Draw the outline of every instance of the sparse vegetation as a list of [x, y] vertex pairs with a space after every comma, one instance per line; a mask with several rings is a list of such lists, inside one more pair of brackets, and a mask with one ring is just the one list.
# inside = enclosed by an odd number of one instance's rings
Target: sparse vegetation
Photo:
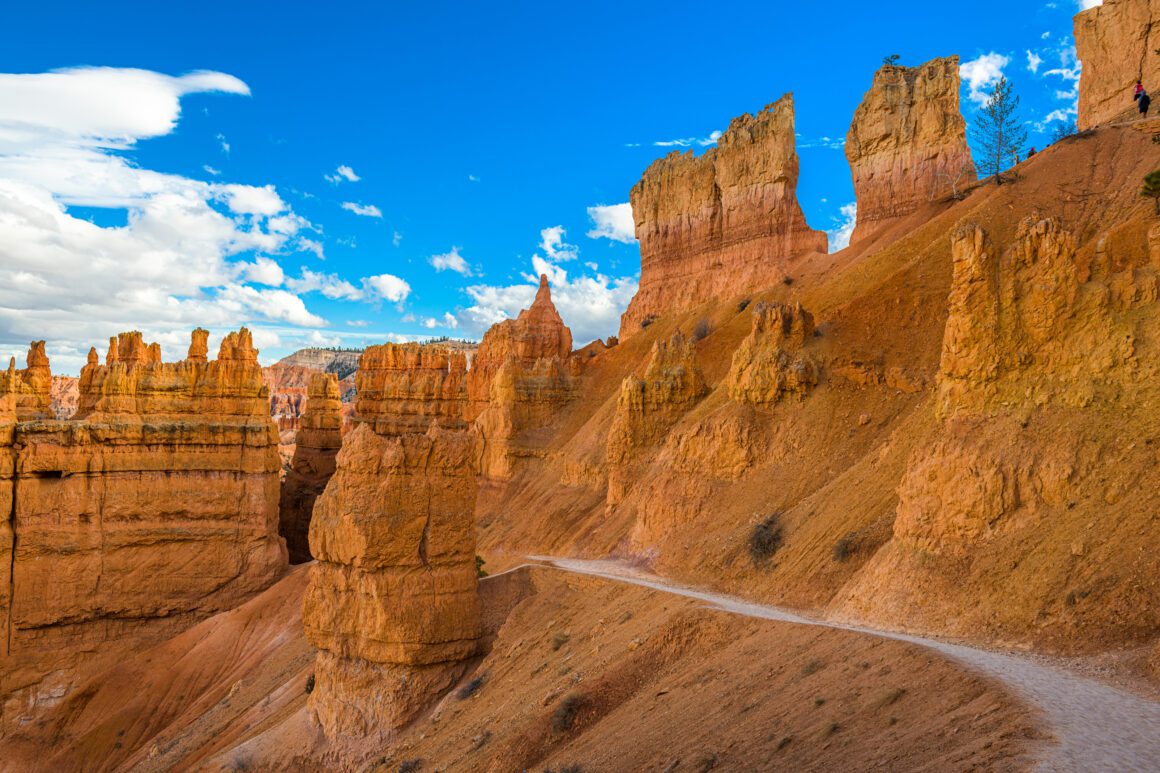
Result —
[[788, 276], [783, 277], [782, 281], [783, 285], [787, 286], [791, 286], [794, 281], [792, 277], [787, 275]]
[[695, 325], [691, 334], [691, 341], [695, 343], [707, 337], [711, 331], [710, 324], [707, 319], [702, 318]]
[[488, 573], [482, 568], [486, 563], [484, 559], [480, 556], [476, 554], [475, 559], [476, 569], [477, 573], [477, 577], [482, 579], [488, 576]]
[[1156, 214], [1160, 216], [1160, 170], [1156, 170], [1145, 175], [1142, 189], [1141, 190], [1141, 196], [1153, 199], [1155, 207]]
[[707, 773], [718, 765], [718, 755], [714, 752], [710, 751], [700, 752], [692, 761], [691, 769], [697, 773]]
[[402, 762], [398, 769], [398, 773], [416, 773], [422, 769], [423, 764], [423, 760], [419, 759], [413, 759]]
[[883, 58], [883, 65], [888, 66], [897, 66], [897, 64], [900, 59], [900, 54], [892, 54]]
[[492, 734], [490, 730], [485, 730], [479, 735], [474, 737], [473, 742], [472, 751], [477, 751], [483, 747], [491, 738]]
[[475, 694], [484, 684], [486, 680], [486, 675], [482, 674], [472, 679], [457, 692], [457, 696], [459, 700], [466, 700]]
[[835, 561], [843, 562], [851, 555], [854, 550], [854, 544], [852, 539], [848, 535], [839, 539], [835, 544], [832, 550], [832, 555]]
[[545, 768], [543, 773], [583, 773], [583, 767], [578, 763], [569, 763], [556, 768]]
[[1073, 136], [1077, 133], [1077, 125], [1075, 119], [1065, 120], [1058, 122], [1052, 132], [1051, 143], [1055, 143]]
[[821, 697], [816, 697], [814, 703], [815, 708], [819, 708], [826, 704], [826, 699]]
[[825, 665], [823, 661], [816, 659], [812, 659], [804, 665], [801, 673], [804, 676], [809, 676], [821, 670]]
[[619, 623], [622, 624], [626, 622], [631, 619], [633, 615], [631, 611], [626, 611], [619, 617]]
[[793, 740], [793, 736], [785, 736], [781, 738], [776, 747], [779, 752], [791, 744]]
[[573, 727], [576, 717], [586, 704], [586, 699], [578, 693], [573, 693], [563, 697], [552, 716], [552, 729], [557, 732], [566, 732]]
[[316, 679], [315, 674], [311, 673], [308, 677], [305, 683], [305, 694], [311, 694], [315, 687]]
[[876, 704], [877, 709], [885, 708], [898, 702], [908, 691], [904, 688], [894, 688], [886, 693]]
[[774, 514], [754, 525], [748, 540], [748, 552], [754, 564], [759, 565], [766, 563], [782, 545], [783, 537], [779, 514]]
[[820, 738], [824, 740], [830, 737], [840, 731], [841, 727], [837, 722], [830, 722], [821, 729]]
[[641, 321], [640, 324], [641, 329], [644, 329], [648, 327], [656, 321], [656, 315], [650, 315]]
[[751, 299], [747, 298], [739, 302], [737, 308], [739, 313], [744, 311], [751, 303]]
[[1002, 76], [992, 89], [988, 100], [979, 113], [972, 131], [979, 151], [979, 167], [984, 176], [994, 176], [997, 186], [1004, 183], [1003, 172], [1021, 159], [1023, 147], [1027, 140], [1027, 133], [1022, 120], [1017, 113], [1019, 98], [1013, 94], [1011, 83]]
[[552, 638], [551, 643], [553, 651], [559, 651], [570, 639], [570, 635], [564, 631], [557, 632]]

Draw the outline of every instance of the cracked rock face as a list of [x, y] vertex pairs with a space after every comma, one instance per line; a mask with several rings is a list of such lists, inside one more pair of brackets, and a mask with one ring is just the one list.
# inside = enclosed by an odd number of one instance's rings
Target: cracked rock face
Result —
[[894, 219], [910, 214], [926, 203], [960, 191], [976, 180], [959, 103], [959, 57], [934, 59], [918, 67], [885, 65], [875, 73], [873, 82], [856, 111], [846, 140], [845, 153], [851, 167], [857, 203], [857, 224], [850, 243], [867, 238]]
[[639, 331], [646, 320], [692, 307], [711, 298], [728, 297], [774, 284], [786, 275], [785, 267], [792, 258], [811, 252], [827, 252], [827, 234], [809, 228], [796, 197], [798, 162], [795, 146], [793, 97], [789, 93], [754, 116], [747, 114], [734, 119], [713, 148], [700, 155], [675, 152], [653, 163], [632, 190], [630, 197], [641, 251], [641, 277], [639, 289], [622, 318], [619, 337], [622, 341]]
[[80, 376], [77, 413], [69, 420], [24, 420], [41, 414], [40, 398], [48, 398], [52, 375], [42, 347], [34, 344], [26, 372], [9, 372], [4, 390], [18, 420], [6, 430], [13, 444], [1, 449], [0, 486], [7, 516], [0, 543], [7, 580], [0, 615], [7, 625], [0, 676], [6, 726], [28, 711], [67, 695], [77, 666], [135, 644], [171, 635], [203, 617], [235, 606], [270, 584], [286, 566], [286, 548], [277, 533], [278, 456], [276, 432], [268, 416], [268, 396], [248, 331], [243, 329], [224, 338], [217, 361], [205, 361], [205, 336], [196, 331], [187, 361], [163, 363], [159, 346], [145, 343], [137, 332], [114, 337], [104, 365], [94, 350]]
[[1153, 99], [1153, 116], [1156, 99], [1160, 92], [1160, 57], [1154, 51], [1160, 47], [1160, 0], [1106, 0], [1100, 5], [1075, 15], [1074, 30], [1077, 57], [1082, 64], [1082, 73], [1080, 78], [1077, 126], [1080, 131], [1104, 124], [1134, 119], [1138, 114], [1136, 104], [1132, 99], [1135, 81], [1139, 78]]
[[364, 423], [346, 435], [335, 474], [316, 504], [310, 527], [310, 547], [316, 559], [302, 608], [307, 639], [320, 650], [316, 665], [318, 681], [310, 700], [311, 710], [332, 742], [390, 733], [410, 719], [459, 670], [461, 662], [475, 654], [481, 629], [475, 550], [474, 514], [478, 439], [475, 433], [431, 428], [427, 433], [385, 437]]

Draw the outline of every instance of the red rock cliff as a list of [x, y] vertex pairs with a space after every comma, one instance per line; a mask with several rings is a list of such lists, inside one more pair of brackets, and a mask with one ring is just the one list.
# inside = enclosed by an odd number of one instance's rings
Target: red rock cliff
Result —
[[875, 73], [872, 85], [854, 115], [844, 150], [851, 167], [857, 203], [857, 225], [850, 243], [867, 237], [893, 219], [912, 213], [926, 202], [952, 192], [953, 185], [959, 190], [975, 180], [959, 99], [959, 57], [937, 58], [918, 67], [885, 65]]
[[620, 340], [635, 334], [646, 319], [691, 307], [712, 298], [732, 295], [772, 285], [785, 276], [784, 268], [788, 259], [810, 252], [826, 252], [827, 235], [809, 228], [796, 198], [798, 163], [795, 147], [793, 100], [789, 93], [754, 116], [747, 114], [733, 120], [714, 148], [699, 156], [675, 152], [653, 163], [632, 190], [631, 201], [641, 253], [641, 286], [621, 320]]
[[11, 566], [3, 665], [0, 669], [5, 726], [68, 692], [76, 666], [133, 644], [170, 634], [215, 611], [231, 608], [273, 581], [286, 565], [285, 547], [277, 532], [278, 457], [276, 433], [268, 415], [267, 394], [248, 331], [244, 329], [224, 339], [218, 361], [161, 362], [159, 346], [144, 344], [139, 333], [126, 333], [112, 340], [107, 363], [101, 366], [94, 350], [81, 374], [79, 408], [74, 419], [23, 422], [14, 427], [18, 452], [11, 453], [9, 528], [16, 542], [3, 563]]
[[1107, 123], [1131, 119], [1138, 114], [1132, 98], [1135, 81], [1140, 78], [1153, 99], [1153, 113], [1160, 93], [1160, 56], [1154, 52], [1160, 47], [1160, 0], [1105, 0], [1103, 4], [1077, 14], [1074, 20], [1074, 32], [1077, 56], [1083, 66], [1079, 87], [1079, 112], [1076, 125], [1082, 130]]

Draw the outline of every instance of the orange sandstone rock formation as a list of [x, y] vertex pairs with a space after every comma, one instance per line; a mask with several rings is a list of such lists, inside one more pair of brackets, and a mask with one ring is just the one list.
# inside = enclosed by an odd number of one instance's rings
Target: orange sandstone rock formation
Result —
[[462, 662], [475, 654], [480, 633], [480, 612], [475, 558], [476, 434], [432, 427], [427, 434], [380, 435], [366, 422], [347, 434], [333, 479], [316, 504], [310, 528], [310, 546], [317, 559], [304, 600], [303, 619], [309, 641], [320, 649], [316, 664], [316, 683], [309, 706], [331, 741], [341, 748], [344, 740], [390, 737], [462, 673]]
[[636, 475], [634, 461], [640, 450], [659, 443], [673, 424], [709, 391], [704, 377], [696, 362], [694, 347], [678, 332], [668, 340], [655, 342], [643, 379], [631, 374], [622, 382], [616, 407], [616, 413], [608, 435], [606, 452], [608, 468], [608, 506], [614, 506], [622, 500]]
[[68, 419], [76, 412], [79, 401], [79, 379], [74, 377], [60, 376], [53, 376], [50, 394], [50, 404], [53, 418], [60, 419]]
[[929, 201], [963, 189], [976, 179], [966, 138], [965, 123], [959, 108], [959, 57], [934, 59], [918, 67], [885, 65], [874, 74], [873, 82], [856, 111], [846, 140], [845, 153], [851, 167], [857, 203], [857, 224], [850, 241], [854, 243], [871, 235], [894, 219], [910, 214]]
[[26, 356], [26, 369], [16, 369], [14, 358], [10, 361], [8, 371], [0, 374], [0, 392], [12, 391], [17, 420], [29, 421], [53, 418], [52, 399], [52, 377], [44, 341], [33, 341]]
[[754, 404], [769, 404], [778, 402], [783, 395], [791, 394], [800, 398], [818, 382], [820, 369], [816, 360], [800, 351], [813, 339], [814, 324], [812, 315], [799, 304], [793, 305], [760, 302], [753, 310], [752, 331], [734, 354], [729, 377], [729, 394], [735, 401]]
[[356, 381], [355, 421], [370, 425], [377, 434], [390, 436], [425, 432], [432, 423], [444, 428], [458, 430], [466, 428], [467, 374], [467, 358], [462, 352], [414, 343], [367, 347], [360, 358]]
[[1074, 31], [1077, 57], [1083, 65], [1080, 81], [1077, 125], [1080, 131], [1111, 122], [1133, 119], [1138, 113], [1132, 98], [1135, 81], [1140, 78], [1154, 100], [1160, 92], [1160, 57], [1155, 52], [1160, 46], [1160, 0], [1104, 0], [1103, 4], [1081, 12], [1074, 17]]
[[290, 563], [301, 563], [312, 559], [309, 547], [309, 525], [315, 501], [325, 488], [335, 470], [337, 453], [342, 443], [342, 410], [339, 381], [335, 374], [314, 373], [309, 382], [306, 404], [300, 420], [291, 467], [282, 483], [279, 504], [279, 532], [286, 541]]
[[785, 270], [791, 258], [810, 252], [827, 252], [826, 233], [810, 229], [795, 196], [799, 162], [795, 149], [793, 98], [789, 93], [754, 116], [747, 114], [733, 120], [715, 147], [698, 157], [675, 152], [653, 163], [632, 190], [630, 197], [641, 251], [641, 277], [639, 289], [622, 318], [619, 337], [622, 341], [639, 331], [648, 319], [688, 309], [708, 300], [727, 297], [772, 285], [786, 276]]
[[546, 276], [542, 275], [535, 301], [515, 319], [498, 323], [485, 334], [468, 375], [469, 415], [480, 431], [483, 442], [482, 473], [490, 479], [510, 479], [521, 460], [541, 454], [520, 436], [550, 424], [561, 406], [574, 397], [581, 360], [572, 358], [572, 336], [553, 304]]
[[[3, 564], [11, 565], [0, 689], [4, 704], [1, 725], [8, 726], [67, 693], [78, 665], [181, 629], [211, 613], [230, 608], [271, 583], [286, 566], [285, 546], [277, 534], [278, 439], [268, 416], [267, 395], [248, 330], [226, 337], [217, 361], [160, 362], [160, 347], [143, 343], [140, 333], [125, 333], [112, 340], [107, 363], [101, 366], [94, 350], [81, 374], [79, 408], [72, 420], [34, 420], [17, 424], [8, 483], [12, 504], [7, 526], [13, 543]], [[42, 349], [35, 347], [29, 370], [40, 366]], [[51, 378], [44, 364], [45, 398]]]

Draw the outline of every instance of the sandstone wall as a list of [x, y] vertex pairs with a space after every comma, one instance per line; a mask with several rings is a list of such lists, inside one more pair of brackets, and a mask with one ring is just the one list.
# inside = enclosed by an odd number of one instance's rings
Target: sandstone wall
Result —
[[820, 367], [816, 360], [800, 351], [813, 340], [814, 324], [812, 315], [799, 304], [794, 305], [760, 302], [753, 310], [752, 331], [734, 354], [728, 378], [729, 393], [732, 399], [742, 403], [767, 405], [778, 402], [785, 394], [800, 397], [818, 383]]
[[339, 380], [335, 374], [315, 373], [309, 380], [307, 397], [297, 433], [296, 445], [290, 468], [282, 482], [279, 505], [279, 533], [286, 540], [290, 563], [301, 563], [312, 559], [309, 547], [309, 526], [315, 501], [325, 488], [335, 470], [337, 454], [342, 444], [342, 428], [343, 422]]
[[463, 353], [441, 348], [409, 343], [368, 347], [362, 354], [356, 377], [356, 396], [354, 422], [369, 424], [379, 435], [396, 435], [425, 432], [432, 423], [447, 429], [465, 429], [467, 422], [465, 418], [467, 395], [467, 359]]
[[347, 434], [332, 481], [317, 501], [310, 529], [310, 544], [316, 560], [304, 602], [303, 619], [309, 641], [319, 648], [310, 707], [332, 743], [376, 737], [386, 740], [459, 676], [462, 661], [475, 653], [481, 629], [475, 560], [476, 434], [433, 427], [425, 434], [384, 435], [375, 433], [370, 424], [362, 424]]
[[959, 57], [937, 58], [918, 67], [885, 65], [875, 73], [872, 84], [855, 113], [844, 150], [851, 167], [857, 203], [857, 224], [850, 243], [866, 238], [892, 220], [912, 213], [925, 203], [964, 188], [976, 179], [966, 138], [966, 126], [959, 107]]
[[798, 162], [795, 147], [793, 100], [789, 93], [754, 116], [747, 114], [734, 119], [715, 147], [698, 157], [675, 152], [651, 164], [630, 195], [641, 253], [641, 277], [639, 290], [622, 318], [619, 339], [624, 340], [638, 331], [645, 320], [692, 307], [705, 301], [770, 286], [786, 275], [784, 269], [789, 259], [810, 252], [826, 252], [827, 235], [809, 228], [796, 197]]
[[157, 344], [146, 346], [137, 332], [113, 338], [105, 365], [92, 350], [80, 378], [79, 410], [70, 421], [44, 420], [17, 423], [8, 475], [12, 501], [7, 525], [16, 545], [11, 551], [4, 666], [0, 671], [5, 726], [66, 694], [77, 666], [122, 647], [174, 632], [211, 613], [232, 607], [272, 582], [286, 566], [285, 546], [277, 534], [278, 438], [268, 415], [267, 394], [248, 330], [225, 337], [217, 361], [204, 361], [204, 331], [195, 332], [189, 360], [163, 364]]
[[1104, 0], [1103, 4], [1077, 14], [1074, 20], [1074, 32], [1077, 56], [1083, 66], [1079, 86], [1079, 110], [1077, 125], [1080, 131], [1107, 123], [1130, 120], [1139, 114], [1132, 98], [1135, 81], [1141, 79], [1145, 88], [1153, 98], [1153, 114], [1160, 94], [1160, 56], [1154, 52], [1160, 47], [1160, 0]]

